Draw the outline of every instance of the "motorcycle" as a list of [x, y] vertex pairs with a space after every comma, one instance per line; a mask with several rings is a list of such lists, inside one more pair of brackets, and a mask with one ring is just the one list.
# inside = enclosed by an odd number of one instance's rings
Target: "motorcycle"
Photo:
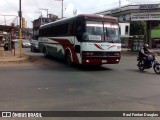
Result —
[[143, 58], [137, 57], [138, 65], [137, 63], [138, 68], [142, 71], [145, 69], [149, 69], [153, 67], [154, 71], [156, 74], [160, 74], [160, 62], [157, 61], [157, 56], [156, 58], [157, 54], [154, 55], [150, 55], [148, 56], [148, 60], [147, 60]]

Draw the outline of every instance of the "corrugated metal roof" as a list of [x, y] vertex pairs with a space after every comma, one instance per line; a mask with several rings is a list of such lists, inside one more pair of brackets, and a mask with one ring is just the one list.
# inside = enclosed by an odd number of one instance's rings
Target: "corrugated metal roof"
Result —
[[0, 31], [10, 32], [14, 27], [12, 26], [0, 25]]

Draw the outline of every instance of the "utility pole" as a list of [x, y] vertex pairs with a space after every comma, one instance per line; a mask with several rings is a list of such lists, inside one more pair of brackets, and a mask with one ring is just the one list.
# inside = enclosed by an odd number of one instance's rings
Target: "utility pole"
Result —
[[40, 8], [40, 10], [45, 10], [47, 13], [47, 19], [48, 17], [48, 9], [44, 8]]
[[62, 14], [61, 12], [62, 17], [61, 17], [63, 20], [63, 0], [55, 0], [58, 1], [62, 1], [62, 11], [61, 9]]
[[5, 24], [6, 26], [6, 19], [4, 14], [4, 18]]
[[63, 0], [62, 1], [62, 20], [63, 18]]
[[73, 14], [75, 17], [77, 13], [77, 9], [73, 9]]
[[22, 58], [22, 30], [21, 27], [22, 29], [21, 25], [22, 20], [21, 22], [22, 18], [21, 4], [21, 0], [19, 0], [19, 35], [20, 41], [18, 42], [20, 42], [19, 46], [20, 50], [20, 58]]
[[121, 0], [119, 0], [119, 7], [121, 7]]

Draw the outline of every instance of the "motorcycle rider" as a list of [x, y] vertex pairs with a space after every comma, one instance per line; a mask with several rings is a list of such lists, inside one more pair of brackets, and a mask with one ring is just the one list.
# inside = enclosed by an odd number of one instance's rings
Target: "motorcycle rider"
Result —
[[153, 52], [148, 48], [148, 44], [144, 44], [140, 51], [139, 52], [139, 58], [142, 58], [144, 60], [144, 64], [148, 66], [152, 66], [150, 60], [149, 61], [150, 56], [148, 55], [153, 55], [152, 58], [153, 60], [154, 58], [154, 52]]

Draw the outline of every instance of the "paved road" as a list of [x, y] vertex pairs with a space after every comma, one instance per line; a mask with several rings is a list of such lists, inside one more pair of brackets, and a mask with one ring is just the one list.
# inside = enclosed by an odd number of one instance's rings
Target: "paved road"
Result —
[[[25, 64], [5, 65], [1, 65], [0, 70], [1, 81], [0, 88], [0, 111], [7, 110], [26, 110], [37, 111], [72, 110], [70, 111], [78, 110], [82, 110], [90, 111], [88, 110], [103, 111], [121, 111], [134, 110], [138, 111], [147, 110], [160, 110], [160, 76], [154, 73], [153, 69], [148, 70], [144, 72], [140, 72], [137, 68], [136, 56], [122, 56], [120, 64], [116, 65], [104, 65], [99, 68], [89, 68], [77, 66], [73, 67], [68, 67], [65, 63], [52, 59], [48, 59], [44, 58], [42, 54], [37, 53], [36, 61], [29, 63]], [[62, 120], [66, 120], [65, 118], [61, 118]], [[104, 120], [108, 120], [108, 118]]]

